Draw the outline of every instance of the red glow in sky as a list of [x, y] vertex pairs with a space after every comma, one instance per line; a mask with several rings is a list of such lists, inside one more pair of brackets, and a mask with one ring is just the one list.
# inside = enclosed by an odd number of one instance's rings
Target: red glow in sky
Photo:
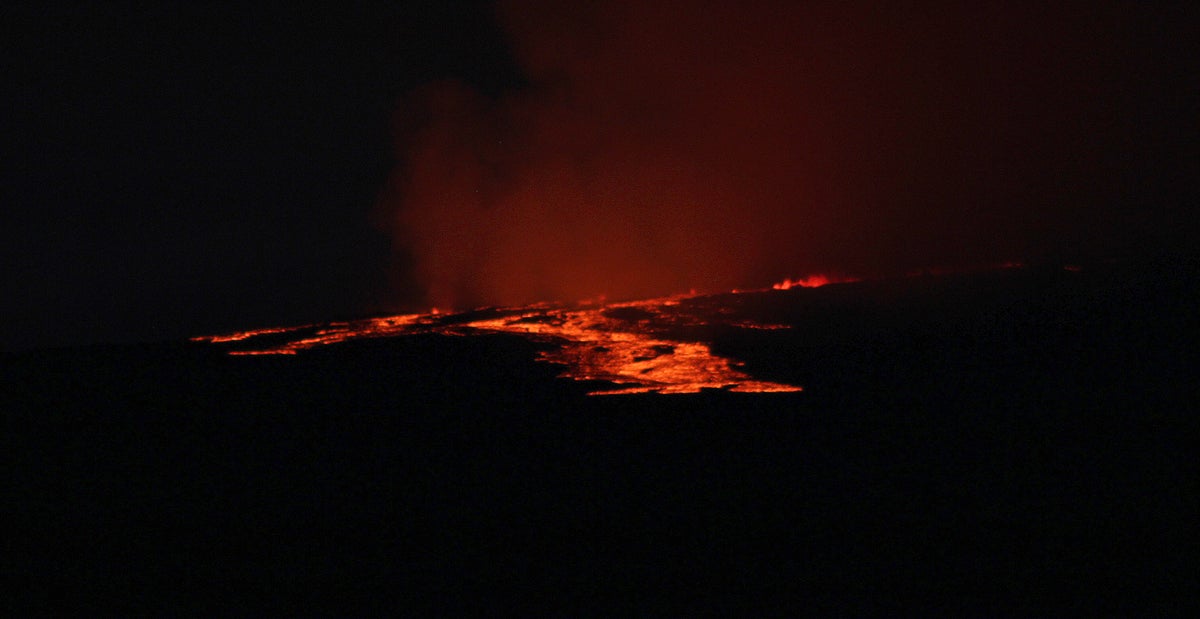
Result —
[[814, 6], [801, 3], [633, 2], [574, 3], [515, 1], [502, 3], [500, 16], [529, 85], [489, 96], [456, 81], [436, 82], [410, 95], [396, 115], [398, 164], [384, 205], [399, 249], [408, 258], [427, 305], [519, 304], [545, 300], [650, 298], [680, 290], [728, 290], [804, 272], [900, 273], [934, 264], [948, 267], [1104, 250], [1135, 239], [1147, 220], [1130, 216], [1119, 200], [1137, 182], [1121, 132], [1150, 130], [1138, 111], [1114, 115], [1133, 80], [1150, 78], [1136, 67], [1132, 14], [1082, 5], [1029, 6], [932, 3], [902, 9], [856, 2]]

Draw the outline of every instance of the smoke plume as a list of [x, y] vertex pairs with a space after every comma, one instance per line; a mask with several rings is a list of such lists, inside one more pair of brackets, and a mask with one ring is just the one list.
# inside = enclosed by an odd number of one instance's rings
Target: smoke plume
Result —
[[395, 117], [399, 162], [384, 204], [399, 249], [411, 259], [412, 277], [431, 305], [461, 307], [558, 299], [643, 297], [693, 289], [708, 291], [763, 285], [791, 276], [830, 271], [861, 275], [927, 266], [1028, 259], [1050, 254], [1104, 250], [1138, 238], [1139, 225], [1162, 214], [1130, 211], [1127, 197], [1155, 181], [1152, 165], [1130, 164], [1140, 156], [1165, 157], [1163, 148], [1138, 146], [1170, 133], [1154, 120], [1164, 105], [1139, 93], [1174, 79], [1162, 70], [1146, 72], [1158, 53], [1145, 31], [1170, 15], [1130, 15], [1135, 6], [1121, 10], [966, 3], [883, 9], [869, 3], [719, 2], [630, 2], [515, 1], [497, 8], [528, 86], [492, 97], [449, 79], [410, 94]]

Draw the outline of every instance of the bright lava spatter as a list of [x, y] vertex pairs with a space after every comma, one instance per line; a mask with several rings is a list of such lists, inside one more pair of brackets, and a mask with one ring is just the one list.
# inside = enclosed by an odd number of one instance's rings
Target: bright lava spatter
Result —
[[[711, 326], [718, 318], [680, 310], [680, 303], [688, 296], [675, 296], [639, 301], [604, 304], [583, 303], [575, 306], [544, 304], [507, 308], [489, 308], [462, 313], [409, 314], [322, 325], [261, 329], [216, 336], [196, 337], [193, 341], [224, 345], [239, 344], [229, 355], [294, 355], [301, 351], [354, 339], [392, 337], [431, 333], [458, 337], [483, 333], [516, 334], [550, 346], [537, 357], [540, 361], [557, 364], [565, 368], [559, 377], [608, 385], [592, 391], [588, 395], [651, 393], [680, 394], [710, 389], [740, 392], [801, 392], [800, 386], [756, 380], [740, 370], [736, 361], [713, 354], [708, 344], [672, 335], [681, 328]], [[789, 327], [742, 320], [721, 322], [722, 326], [747, 329], [785, 329]], [[777, 284], [774, 289], [820, 285], [832, 282], [822, 276]], [[275, 346], [253, 347], [254, 340], [284, 338], [291, 334], [297, 338]]]

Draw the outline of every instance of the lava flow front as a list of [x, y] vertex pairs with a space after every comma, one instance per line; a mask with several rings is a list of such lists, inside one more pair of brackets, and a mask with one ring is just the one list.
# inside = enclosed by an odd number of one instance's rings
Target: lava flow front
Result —
[[564, 367], [560, 377], [599, 385], [589, 395], [648, 393], [695, 393], [707, 389], [746, 392], [800, 392], [799, 386], [756, 380], [741, 370], [738, 362], [716, 355], [698, 334], [705, 329], [785, 329], [789, 327], [739, 319], [703, 301], [714, 298], [678, 296], [631, 302], [567, 306], [547, 304], [508, 308], [488, 308], [462, 313], [413, 314], [290, 328], [273, 328], [216, 336], [197, 337], [192, 340], [229, 347], [229, 355], [292, 355], [311, 348], [356, 339], [390, 337], [432, 333], [455, 337], [491, 333], [516, 334], [546, 346], [537, 359]]

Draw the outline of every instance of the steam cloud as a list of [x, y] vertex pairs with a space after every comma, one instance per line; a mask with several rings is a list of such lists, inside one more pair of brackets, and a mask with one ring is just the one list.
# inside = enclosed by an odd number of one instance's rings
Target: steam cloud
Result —
[[1158, 130], [1145, 120], [1155, 109], [1119, 98], [1149, 84], [1139, 21], [1119, 11], [958, 3], [889, 9], [848, 4], [817, 8], [787, 2], [630, 2], [516, 2], [503, 3], [498, 12], [529, 86], [492, 98], [454, 80], [433, 84], [410, 95], [397, 116], [399, 162], [384, 203], [398, 246], [411, 257], [414, 276], [430, 304], [456, 307], [563, 299], [643, 297], [693, 289], [708, 291], [762, 285], [790, 276], [829, 271], [862, 275], [917, 267], [1034, 258], [1047, 253], [1104, 249], [1145, 219], [1112, 201], [1142, 181], [1145, 169], [1123, 166], [1137, 133]]

